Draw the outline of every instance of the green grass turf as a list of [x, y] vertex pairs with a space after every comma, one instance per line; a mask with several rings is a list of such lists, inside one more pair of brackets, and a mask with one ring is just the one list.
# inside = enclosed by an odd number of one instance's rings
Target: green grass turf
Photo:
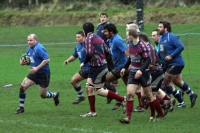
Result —
[[[118, 122], [118, 119], [126, 116], [122, 112], [122, 107], [114, 111], [109, 109], [116, 103], [113, 100], [111, 104], [105, 104], [106, 100], [104, 97], [96, 96], [96, 108], [98, 116], [94, 118], [82, 118], [78, 116], [89, 111], [89, 105], [87, 99], [78, 105], [72, 105], [71, 102], [75, 99], [77, 95], [70, 83], [71, 78], [79, 69], [79, 64], [78, 60], [64, 67], [62, 62], [72, 54], [75, 44], [69, 42], [75, 42], [75, 33], [82, 28], [77, 26], [78, 27], [35, 27], [13, 28], [1, 28], [0, 33], [0, 61], [1, 59], [0, 72], [0, 133], [20, 133], [24, 132], [33, 133], [42, 133], [47, 132], [52, 133], [56, 132], [63, 133], [129, 133], [133, 132], [138, 133], [164, 133], [168, 132], [175, 133], [195, 133], [199, 132], [199, 122], [200, 118], [199, 113], [200, 108], [198, 99], [194, 108], [190, 108], [190, 102], [189, 98], [186, 94], [184, 98], [187, 106], [186, 108], [176, 108], [173, 112], [168, 114], [165, 120], [152, 123], [148, 123], [150, 113], [149, 109], [143, 113], [132, 113], [132, 119], [130, 125], [124, 125]], [[18, 97], [19, 93], [19, 86], [25, 76], [27, 75], [29, 66], [19, 66], [19, 58], [25, 51], [27, 47], [26, 40], [29, 33], [34, 33], [38, 35], [39, 41], [44, 44], [50, 57], [51, 76], [51, 80], [49, 88], [50, 91], [59, 91], [61, 103], [57, 108], [53, 103], [53, 99], [40, 99], [38, 86], [35, 85], [28, 89], [25, 104], [25, 113], [17, 115], [13, 114], [15, 110], [19, 105], [19, 101]], [[199, 65], [200, 49], [199, 45], [200, 39], [199, 34], [190, 34], [193, 33], [198, 33], [199, 29], [198, 25], [175, 25], [173, 28], [173, 32], [178, 34], [191, 33], [188, 35], [179, 35], [185, 45], [185, 49], [183, 55], [185, 59], [186, 65], [183, 71], [183, 78], [197, 94], [200, 94], [199, 85], [199, 80], [200, 70]], [[126, 88], [120, 79], [119, 81], [118, 93], [122, 95], [126, 95]], [[145, 32], [150, 36], [153, 29], [157, 28], [157, 24], [145, 26]], [[121, 36], [125, 39], [125, 27], [121, 26], [122, 27], [117, 27]], [[12, 83], [14, 87], [8, 88], [3, 88], [4, 84]], [[81, 84], [85, 95], [86, 95], [84, 88], [86, 83], [82, 80]], [[135, 96], [135, 108], [138, 104], [137, 99]], [[12, 46], [5, 46], [1, 44], [12, 44]], [[15, 44], [22, 44], [24, 45], [15, 46]], [[57, 43], [67, 43], [65, 44], [55, 44]]]

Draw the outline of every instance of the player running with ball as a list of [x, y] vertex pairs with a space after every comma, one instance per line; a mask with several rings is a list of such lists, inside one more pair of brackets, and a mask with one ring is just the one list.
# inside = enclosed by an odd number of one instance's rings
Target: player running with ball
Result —
[[[49, 64], [50, 60], [46, 51], [43, 45], [38, 42], [38, 39], [36, 35], [34, 34], [30, 34], [27, 39], [29, 47], [28, 48], [26, 52], [30, 57], [30, 67], [29, 74], [25, 77], [20, 86], [19, 93], [19, 99], [20, 105], [18, 109], [16, 110], [15, 114], [19, 114], [24, 112], [24, 104], [26, 96], [26, 90], [30, 87], [35, 84], [38, 84], [41, 98], [54, 98], [54, 102], [56, 106], [59, 104], [59, 93], [57, 92], [48, 92], [48, 88], [50, 79], [50, 71]], [[23, 65], [28, 65], [29, 63], [24, 60], [20, 59], [20, 64]]]

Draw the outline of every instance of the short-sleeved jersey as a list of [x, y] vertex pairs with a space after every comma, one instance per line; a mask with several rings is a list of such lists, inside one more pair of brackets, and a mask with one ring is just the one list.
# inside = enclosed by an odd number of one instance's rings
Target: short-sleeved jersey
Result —
[[135, 72], [141, 68], [143, 64], [145, 58], [150, 57], [149, 47], [142, 41], [139, 41], [137, 45], [133, 45], [132, 43], [129, 43], [129, 55], [131, 59], [131, 67], [130, 71]]
[[85, 47], [84, 45], [86, 52], [86, 54], [92, 55], [93, 56], [91, 60], [89, 61], [89, 65], [92, 66], [104, 66], [102, 65], [107, 64], [106, 57], [105, 53], [110, 51], [109, 50], [107, 44], [106, 46], [102, 38], [99, 36], [93, 33], [92, 33], [88, 35], [85, 40]]
[[114, 34], [114, 35], [109, 41], [109, 45], [112, 56], [113, 61], [116, 68], [118, 68], [122, 69], [126, 63], [127, 59], [127, 58], [125, 54], [125, 50], [129, 49], [127, 47], [127, 46], [122, 39], [118, 34]]
[[97, 35], [98, 35], [105, 41], [103, 42], [107, 42], [108, 38], [104, 35], [104, 26], [110, 22], [106, 22], [104, 23], [99, 23], [97, 27]]
[[[86, 52], [84, 46], [84, 42], [81, 43], [76, 45], [74, 49], [74, 51], [72, 55], [73, 56], [76, 58], [79, 58], [80, 64], [84, 62], [86, 58]], [[84, 65], [83, 68], [88, 71], [89, 69], [89, 64], [88, 63]]]
[[151, 44], [146, 45], [148, 46], [150, 51], [149, 50], [150, 53], [151, 65], [153, 65], [153, 69], [152, 67], [150, 70], [151, 73], [159, 71], [162, 71], [162, 66], [160, 64], [157, 51]]
[[[171, 66], [184, 66], [184, 61], [182, 56], [181, 53], [184, 49], [184, 45], [183, 44], [180, 40], [179, 37], [174, 34], [170, 32], [166, 33], [159, 38], [159, 56], [162, 60], [163, 62], [164, 60], [164, 67]], [[171, 55], [172, 57], [173, 58], [169, 61], [165, 61], [165, 57], [168, 55]]]
[[[30, 47], [28, 48], [26, 53], [30, 56], [31, 64], [30, 62], [30, 67], [36, 67], [41, 64], [42, 61], [45, 60], [49, 59], [48, 55], [46, 51], [46, 50], [42, 44], [38, 43], [37, 43], [32, 47]], [[50, 70], [49, 65], [49, 63], [47, 64], [34, 74], [40, 74], [45, 73]]]

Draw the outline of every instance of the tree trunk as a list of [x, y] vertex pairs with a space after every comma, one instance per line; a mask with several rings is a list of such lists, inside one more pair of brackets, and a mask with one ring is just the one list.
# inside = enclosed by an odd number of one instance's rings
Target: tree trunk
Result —
[[28, 10], [30, 13], [31, 10], [32, 0], [29, 0], [29, 4], [28, 2], [29, 6]]
[[38, 7], [39, 3], [39, 0], [36, 0], [36, 4]]

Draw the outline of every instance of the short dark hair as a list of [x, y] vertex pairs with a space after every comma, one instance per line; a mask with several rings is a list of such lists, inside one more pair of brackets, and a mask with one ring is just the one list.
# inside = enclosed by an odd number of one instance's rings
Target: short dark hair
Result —
[[159, 34], [160, 36], [159, 31], [158, 29], [154, 29], [152, 32], [156, 31], [158, 36]]
[[84, 37], [85, 36], [83, 31], [79, 31], [75, 34], [79, 34]]
[[138, 38], [139, 36], [138, 31], [135, 29], [130, 29], [127, 31], [129, 36], [133, 36], [134, 38]]
[[163, 26], [165, 29], [166, 27], [168, 32], [172, 32], [170, 23], [166, 21], [160, 21], [159, 23], [163, 24]]
[[105, 15], [107, 18], [108, 16], [109, 15], [105, 12], [103, 12], [99, 15], [102, 16], [100, 15]]
[[113, 32], [114, 34], [118, 33], [118, 31], [116, 27], [113, 23], [109, 23], [104, 26], [104, 30], [107, 29], [109, 33], [110, 32]]
[[88, 33], [92, 32], [93, 34], [94, 30], [94, 26], [93, 23], [89, 22], [87, 22], [83, 24], [83, 29], [86, 37]]
[[139, 38], [143, 40], [145, 42], [150, 42], [150, 41], [147, 34], [143, 33], [140, 33], [139, 36]]

